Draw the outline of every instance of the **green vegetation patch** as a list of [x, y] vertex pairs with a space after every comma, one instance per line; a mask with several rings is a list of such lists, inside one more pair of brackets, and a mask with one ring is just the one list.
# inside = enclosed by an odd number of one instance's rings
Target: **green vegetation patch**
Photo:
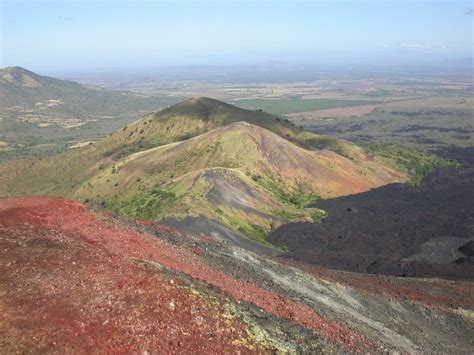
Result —
[[262, 244], [269, 244], [266, 239], [267, 237], [267, 233], [264, 228], [256, 224], [250, 224], [247, 226], [239, 226], [238, 231], [248, 237], [248, 238], [253, 240]]
[[248, 109], [260, 109], [266, 112], [277, 115], [281, 115], [300, 112], [336, 108], [357, 106], [380, 103], [379, 101], [363, 100], [348, 100], [326, 99], [306, 99], [294, 98], [292, 99], [265, 99], [245, 100], [234, 102], [237, 106]]
[[313, 209], [315, 210], [311, 212], [311, 218], [313, 222], [314, 223], [318, 224], [322, 222], [322, 220], [326, 218], [328, 215], [326, 211], [319, 209]]
[[367, 154], [373, 157], [379, 157], [394, 168], [400, 171], [404, 171], [410, 175], [412, 179], [412, 183], [417, 184], [421, 182], [422, 178], [432, 172], [436, 167], [458, 167], [460, 164], [453, 160], [444, 159], [432, 154], [426, 153], [413, 148], [404, 147], [388, 143], [379, 143], [366, 144], [364, 147]]
[[158, 188], [146, 191], [142, 191], [135, 196], [129, 203], [121, 204], [121, 206], [112, 208], [113, 211], [124, 216], [136, 218], [137, 217], [148, 219], [156, 219], [164, 209], [172, 203], [176, 201], [176, 197], [173, 192], [162, 190]]
[[318, 224], [322, 222], [328, 215], [326, 211], [316, 208], [303, 208], [301, 209], [293, 209], [273, 210], [272, 212], [273, 214], [283, 218], [289, 222], [300, 221], [305, 221], [314, 223]]
[[283, 218], [288, 221], [292, 221], [300, 219], [302, 216], [301, 212], [291, 209], [283, 209], [281, 210], [273, 210], [272, 213], [278, 216]]
[[282, 202], [293, 207], [298, 208], [304, 208], [320, 200], [322, 199], [318, 194], [307, 193], [301, 190], [296, 192], [292, 193], [286, 191], [278, 184], [272, 181], [261, 182], [263, 187], [269, 191]]

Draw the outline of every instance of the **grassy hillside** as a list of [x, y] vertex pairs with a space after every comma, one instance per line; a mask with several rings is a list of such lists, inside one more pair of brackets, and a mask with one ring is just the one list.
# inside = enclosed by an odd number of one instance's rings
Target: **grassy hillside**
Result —
[[101, 170], [112, 166], [114, 162], [133, 153], [149, 149], [173, 142], [177, 142], [234, 122], [244, 121], [267, 128], [285, 138], [291, 139], [301, 145], [310, 145], [320, 149], [326, 146], [347, 145], [336, 140], [299, 130], [289, 123], [267, 113], [244, 110], [219, 101], [205, 98], [188, 100], [156, 113], [151, 114], [117, 131], [110, 136], [92, 145], [66, 152], [57, 156], [28, 161], [13, 161], [0, 167], [0, 194], [7, 195], [43, 194], [68, 195], [77, 189], [79, 185]]
[[304, 219], [314, 221], [320, 220], [320, 212], [312, 209], [307, 210], [306, 205], [318, 198], [344, 195], [363, 191], [395, 180], [404, 181], [407, 176], [381, 166], [377, 167], [369, 160], [351, 160], [329, 150], [313, 151], [304, 149], [268, 130], [245, 122], [236, 122], [184, 141], [161, 146], [126, 156], [88, 180], [74, 194], [75, 198], [100, 207], [105, 207], [127, 216], [160, 219], [169, 217], [182, 218], [189, 216], [201, 216], [216, 220], [259, 241], [263, 241], [266, 233], [288, 220]]
[[264, 112], [244, 110], [217, 100], [206, 98], [194, 98], [180, 103], [158, 112], [151, 114], [113, 134], [107, 143], [110, 147], [123, 146], [136, 146], [150, 147], [179, 141], [193, 137], [213, 129], [237, 122], [243, 121], [263, 127], [283, 136], [295, 136], [296, 128], [287, 121], [283, 121], [276, 117]]
[[302, 131], [290, 124], [264, 112], [244, 110], [212, 99], [200, 98], [186, 101], [154, 114], [149, 115], [94, 144], [55, 156], [38, 160], [16, 161], [0, 165], [0, 196], [41, 194], [72, 197], [98, 207], [104, 207], [126, 216], [152, 219], [198, 217], [216, 220], [228, 227], [263, 243], [266, 234], [284, 222], [296, 220], [320, 221], [324, 216], [320, 210], [308, 208], [309, 204], [320, 198], [340, 196], [364, 191], [396, 181], [407, 181], [411, 171], [394, 163], [389, 151], [385, 152], [383, 158], [372, 151], [370, 155], [362, 148], [341, 140]]
[[335, 139], [330, 136], [307, 132], [300, 129], [288, 121], [262, 111], [245, 110], [217, 100], [202, 97], [190, 99], [158, 112], [148, 115], [116, 132], [103, 143], [108, 146], [108, 154], [121, 156], [164, 144], [181, 141], [229, 124], [239, 122], [246, 122], [267, 129], [300, 146], [311, 150], [329, 149], [341, 154], [350, 155], [355, 146], [344, 141]]

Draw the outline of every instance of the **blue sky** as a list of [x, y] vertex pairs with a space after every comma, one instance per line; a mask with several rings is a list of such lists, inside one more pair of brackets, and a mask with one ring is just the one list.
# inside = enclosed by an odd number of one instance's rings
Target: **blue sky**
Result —
[[335, 60], [356, 61], [407, 61], [420, 62], [439, 59], [472, 57], [473, 40], [473, 13], [471, 1], [457, 0], [436, 1], [432, 0], [344, 0], [284, 1], [271, 0], [249, 1], [225, 0], [215, 1], [183, 0], [165, 1], [123, 0], [81, 1], [1, 0], [1, 49], [0, 66], [20, 65], [35, 70], [54, 70], [111, 68], [133, 68], [175, 65], [210, 64], [244, 64], [269, 61], [331, 62]]

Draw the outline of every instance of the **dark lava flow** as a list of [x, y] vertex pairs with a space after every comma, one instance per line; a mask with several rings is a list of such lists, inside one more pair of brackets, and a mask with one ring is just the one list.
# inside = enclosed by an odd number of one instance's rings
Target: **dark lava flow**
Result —
[[328, 211], [328, 217], [320, 224], [304, 222], [287, 224], [280, 227], [269, 236], [270, 243], [288, 246], [287, 257], [331, 268], [361, 272], [405, 276], [442, 277], [456, 279], [474, 280], [474, 257], [473, 253], [474, 227], [474, 168], [465, 160], [465, 167], [454, 169], [440, 169], [425, 178], [419, 186], [412, 186], [405, 184], [392, 184], [363, 193], [322, 201], [314, 206]]

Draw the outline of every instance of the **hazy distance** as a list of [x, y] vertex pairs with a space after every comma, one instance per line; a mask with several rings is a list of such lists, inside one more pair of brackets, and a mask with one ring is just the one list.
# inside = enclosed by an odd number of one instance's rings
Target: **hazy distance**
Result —
[[358, 68], [365, 66], [417, 67], [428, 65], [452, 67], [454, 62], [465, 66], [472, 65], [472, 2], [463, 0], [429, 1], [354, 0], [340, 1], [195, 1], [189, 0], [167, 1], [77, 1], [52, 1], [48, 0], [28, 1], [4, 0], [1, 6], [1, 46], [0, 67], [19, 65], [49, 75], [68, 75], [91, 72], [151, 71], [168, 66], [211, 65], [246, 65], [258, 63], [288, 63], [292, 65], [343, 66], [347, 70], [351, 65]]

